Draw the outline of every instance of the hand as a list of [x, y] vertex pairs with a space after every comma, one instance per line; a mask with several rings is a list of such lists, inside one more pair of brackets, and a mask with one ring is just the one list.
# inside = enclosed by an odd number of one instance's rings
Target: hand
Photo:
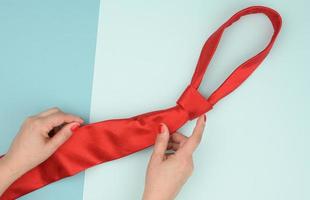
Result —
[[[9, 150], [5, 156], [0, 159], [0, 181], [1, 179], [0, 188], [0, 196], [6, 188], [20, 176], [44, 161], [54, 153], [72, 134], [71, 130], [76, 128], [83, 123], [82, 119], [73, 115], [64, 113], [57, 108], [53, 108], [34, 116], [32, 116], [25, 120], [19, 132], [15, 138]], [[55, 131], [57, 128], [55, 135], [51, 137], [51, 131]]]
[[[169, 136], [169, 131], [166, 125], [162, 124], [161, 128], [161, 132], [157, 137], [153, 153], [150, 160], [147, 171], [145, 189], [143, 197], [143, 200], [173, 200], [192, 173], [193, 169], [193, 163], [192, 154], [200, 143], [205, 125], [205, 116], [201, 116], [197, 121], [196, 126], [194, 129], [193, 133], [189, 138], [179, 133], [175, 133]], [[165, 150], [173, 150], [175, 153], [169, 153]]]

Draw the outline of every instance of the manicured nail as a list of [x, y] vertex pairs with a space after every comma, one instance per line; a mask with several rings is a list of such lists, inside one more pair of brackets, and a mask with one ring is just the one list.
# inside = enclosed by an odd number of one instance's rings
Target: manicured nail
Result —
[[76, 129], [80, 127], [80, 124], [76, 124], [71, 127], [71, 131], [75, 131]]
[[206, 122], [206, 114], [204, 114], [204, 122]]
[[165, 130], [164, 126], [165, 125], [161, 124], [159, 126], [159, 134], [163, 133]]
[[165, 132], [165, 128], [163, 124], [161, 124], [161, 133], [164, 133]]

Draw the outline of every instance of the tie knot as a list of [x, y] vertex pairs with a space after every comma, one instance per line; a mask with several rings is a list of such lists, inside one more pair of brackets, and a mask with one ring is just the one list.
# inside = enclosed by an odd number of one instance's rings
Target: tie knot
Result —
[[183, 109], [187, 111], [190, 120], [196, 118], [212, 109], [213, 106], [205, 97], [200, 94], [198, 90], [189, 85], [180, 97], [177, 102], [177, 104], [181, 106]]

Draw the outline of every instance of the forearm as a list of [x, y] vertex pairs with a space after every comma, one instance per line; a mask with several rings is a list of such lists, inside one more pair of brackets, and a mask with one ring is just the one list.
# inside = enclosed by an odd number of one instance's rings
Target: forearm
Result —
[[0, 197], [6, 189], [18, 178], [23, 174], [22, 170], [20, 170], [15, 166], [9, 163], [11, 162], [5, 157], [1, 157], [0, 160]]
[[143, 195], [143, 200], [171, 200], [175, 199], [176, 194], [174, 192], [170, 193], [171, 192], [165, 192], [161, 193], [160, 191], [145, 191]]
[[[82, 124], [83, 120], [79, 117], [74, 115], [65, 113], [57, 108], [52, 108], [37, 115], [27, 118], [21, 127], [18, 133], [14, 139], [10, 148], [5, 156], [0, 158], [0, 197], [4, 192], [13, 182], [33, 168], [43, 162], [49, 157], [65, 142], [69, 139], [72, 134], [72, 130]], [[55, 134], [51, 137], [48, 133], [53, 130], [54, 132], [56, 127], [58, 128]], [[60, 125], [62, 128], [59, 130]]]
[[145, 188], [143, 195], [143, 200], [174, 200], [177, 195], [177, 194], [180, 189], [179, 187], [173, 187], [172, 185], [166, 184], [169, 181], [163, 182], [159, 181], [161, 182], [154, 182], [151, 184], [147, 184], [147, 186]]

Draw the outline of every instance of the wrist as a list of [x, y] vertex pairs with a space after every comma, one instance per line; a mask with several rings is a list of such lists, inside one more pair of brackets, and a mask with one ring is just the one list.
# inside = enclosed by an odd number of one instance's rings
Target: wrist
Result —
[[17, 173], [12, 171], [9, 166], [9, 162], [6, 156], [4, 156], [0, 158], [0, 181], [1, 179], [0, 186], [0, 197], [4, 191], [18, 178], [18, 174]]
[[13, 182], [18, 178], [25, 173], [22, 167], [19, 167], [18, 163], [13, 160], [9, 155], [5, 155], [1, 158], [0, 159], [0, 167], [2, 174], [7, 181], [12, 182]]
[[168, 193], [164, 191], [150, 190], [145, 190], [143, 194], [143, 200], [171, 200], [175, 199], [175, 195]]

